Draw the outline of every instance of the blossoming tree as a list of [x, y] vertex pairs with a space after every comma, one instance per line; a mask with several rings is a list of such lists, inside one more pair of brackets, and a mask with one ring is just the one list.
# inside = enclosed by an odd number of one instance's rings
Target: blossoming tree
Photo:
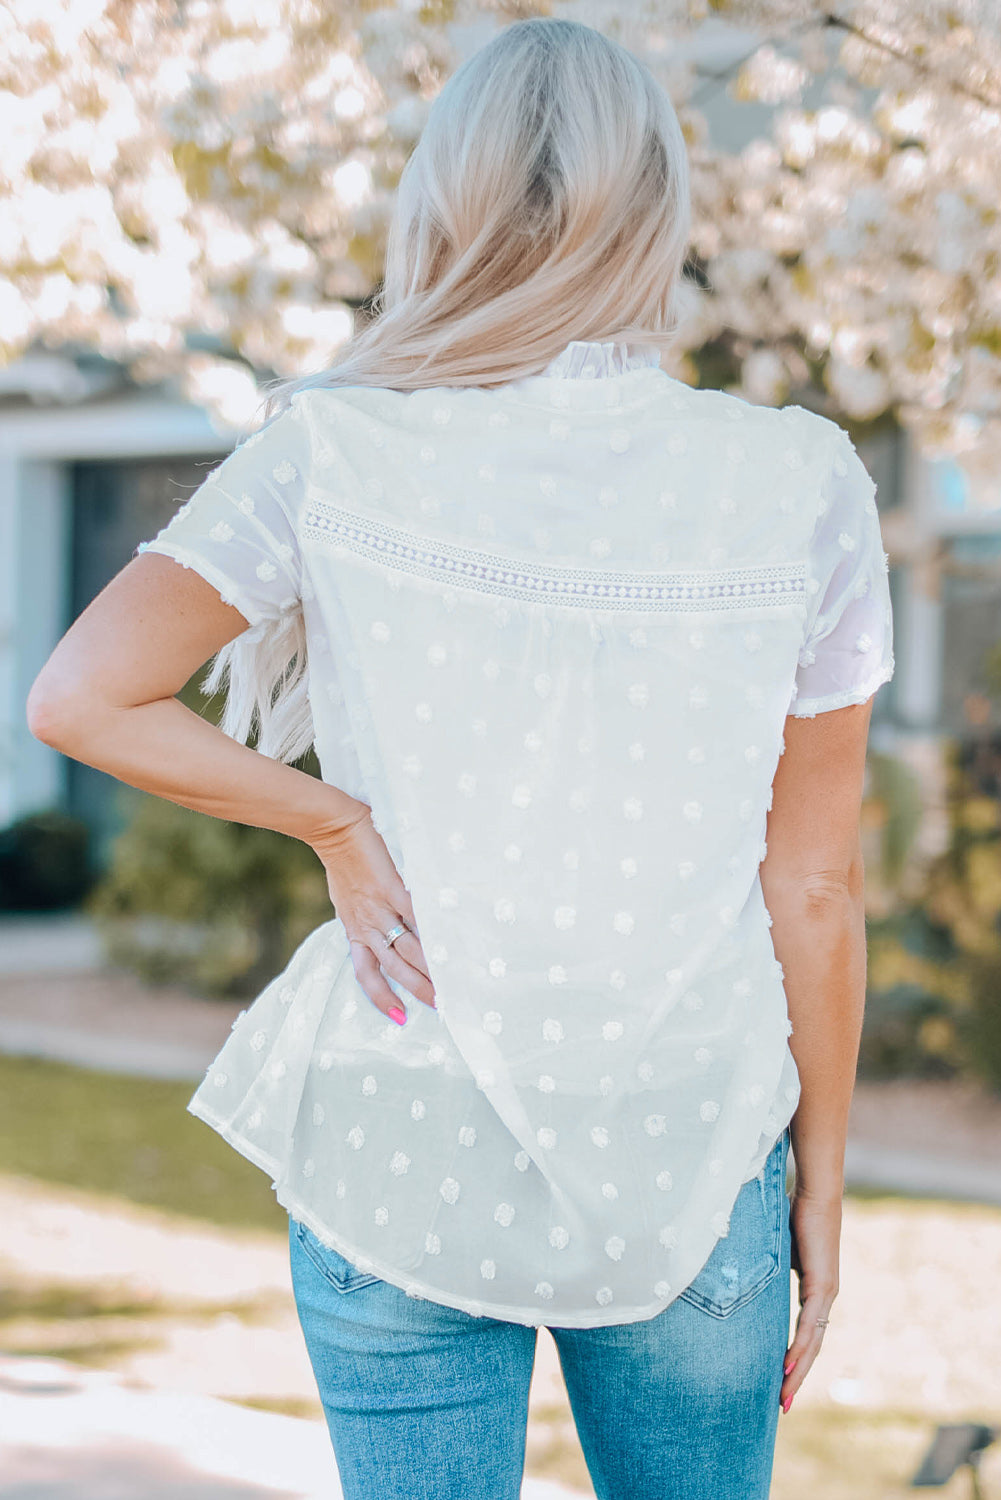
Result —
[[78, 345], [125, 363], [138, 381], [169, 379], [232, 423], [247, 421], [256, 406], [255, 368], [286, 374], [323, 367], [349, 332], [355, 310], [376, 288], [394, 185], [437, 89], [460, 60], [516, 15], [560, 14], [603, 29], [639, 54], [672, 92], [691, 147], [695, 209], [692, 264], [702, 288], [678, 353], [723, 343], [737, 383], [753, 399], [777, 400], [812, 375], [825, 382], [834, 410], [853, 418], [894, 410], [927, 450], [956, 453], [972, 473], [994, 474], [1001, 449], [1001, 229], [997, 165], [1001, 157], [1001, 26], [992, 0], [634, 0], [623, 10], [609, 1], [404, 0], [382, 6], [359, 0], [36, 0], [4, 0], [0, 31], [0, 361], [13, 361], [35, 344]]

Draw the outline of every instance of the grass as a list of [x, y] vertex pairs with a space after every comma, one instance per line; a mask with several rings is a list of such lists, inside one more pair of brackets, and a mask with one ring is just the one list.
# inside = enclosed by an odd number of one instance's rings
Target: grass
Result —
[[185, 1111], [195, 1085], [101, 1072], [38, 1059], [0, 1056], [0, 1169], [8, 1173], [118, 1197], [137, 1203], [221, 1225], [286, 1232], [287, 1214], [275, 1199], [267, 1174], [247, 1161], [205, 1124]]

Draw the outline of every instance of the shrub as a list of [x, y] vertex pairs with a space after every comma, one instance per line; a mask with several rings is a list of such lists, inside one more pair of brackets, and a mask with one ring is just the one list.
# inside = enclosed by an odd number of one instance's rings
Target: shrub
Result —
[[93, 881], [89, 829], [81, 820], [59, 811], [43, 811], [22, 817], [0, 831], [0, 909], [8, 911], [37, 911], [61, 909], [77, 905]]
[[134, 804], [127, 826], [113, 843], [108, 870], [88, 901], [111, 959], [154, 983], [170, 981], [207, 995], [246, 997], [254, 995], [282, 969], [299, 943], [318, 925], [334, 916], [322, 867], [308, 846], [280, 834], [208, 817], [158, 798], [128, 791], [123, 794]]

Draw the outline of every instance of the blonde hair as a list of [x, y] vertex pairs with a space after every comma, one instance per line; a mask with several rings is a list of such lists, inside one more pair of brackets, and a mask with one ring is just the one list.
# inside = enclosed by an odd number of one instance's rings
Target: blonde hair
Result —
[[[435, 97], [422, 133], [401, 174], [388, 233], [384, 282], [372, 303], [373, 317], [351, 337], [333, 366], [313, 375], [281, 382], [267, 396], [267, 423], [286, 410], [297, 391], [358, 384], [408, 390], [432, 386], [491, 386], [538, 373], [573, 339], [635, 342], [670, 349], [683, 311], [683, 269], [690, 228], [688, 159], [680, 123], [666, 91], [630, 51], [593, 28], [565, 19], [533, 18], [510, 23], [459, 67]], [[222, 728], [243, 739], [256, 722], [259, 750], [293, 760], [313, 743], [305, 691], [305, 637], [301, 614], [283, 627], [281, 644], [236, 639], [216, 658], [206, 689], [230, 686]]]

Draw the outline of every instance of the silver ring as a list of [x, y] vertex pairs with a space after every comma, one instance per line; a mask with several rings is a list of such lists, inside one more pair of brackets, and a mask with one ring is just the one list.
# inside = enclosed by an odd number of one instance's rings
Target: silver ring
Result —
[[385, 947], [392, 947], [398, 938], [409, 930], [405, 924], [400, 923], [391, 928], [383, 937]]

